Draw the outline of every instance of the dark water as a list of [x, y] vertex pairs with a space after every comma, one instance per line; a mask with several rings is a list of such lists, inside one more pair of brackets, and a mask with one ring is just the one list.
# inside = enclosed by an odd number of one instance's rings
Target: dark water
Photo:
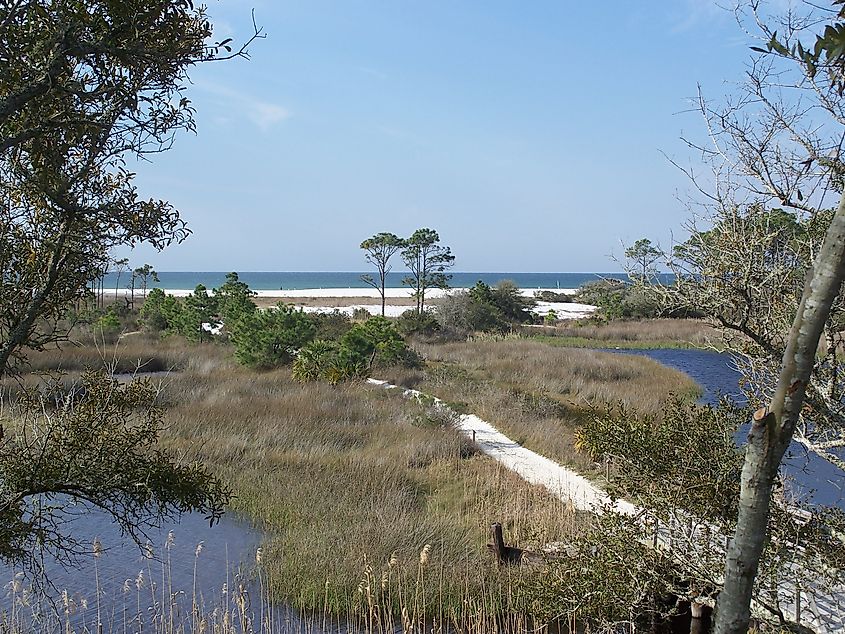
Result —
[[[733, 364], [729, 355], [716, 353], [711, 351], [691, 350], [661, 349], [657, 350], [613, 350], [621, 353], [642, 355], [684, 372], [696, 381], [703, 388], [702, 402], [715, 405], [720, 395], [728, 396], [738, 402], [742, 402], [739, 384], [740, 375]], [[802, 501], [845, 509], [845, 474], [830, 463], [809, 452], [800, 445], [793, 443], [784, 461], [783, 471], [790, 483], [790, 489]], [[747, 426], [743, 426], [738, 436], [738, 442], [742, 443]]]
[[[577, 288], [587, 282], [605, 278], [627, 280], [625, 273], [520, 273], [498, 272], [453, 272], [450, 285], [455, 288], [471, 287], [479, 280], [491, 285], [503, 280], [511, 280], [521, 288], [560, 288], [564, 289]], [[362, 272], [239, 272], [239, 277], [254, 290], [264, 290], [328, 288], [369, 288], [361, 280]], [[224, 283], [226, 272], [158, 272], [160, 282], [149, 285], [165, 289], [193, 289], [200, 283], [210, 289], [219, 287]], [[125, 272], [121, 274], [119, 283], [115, 272], [106, 275], [104, 285], [106, 289], [125, 288], [130, 281], [130, 274]], [[402, 279], [408, 274], [403, 272], [390, 272], [387, 278], [387, 287], [394, 288], [402, 287]]]
[[[79, 543], [90, 549], [96, 537], [102, 545], [103, 553], [97, 558], [90, 554], [80, 556], [72, 568], [65, 568], [46, 557], [44, 563], [46, 577], [54, 587], [43, 588], [44, 577], [3, 566], [0, 570], [0, 607], [10, 613], [13, 606], [24, 615], [35, 609], [62, 622], [66, 618], [77, 626], [97, 624], [97, 587], [104, 631], [123, 631], [125, 623], [132, 623], [129, 629], [138, 630], [140, 622], [149, 623], [156, 608], [171, 601], [178, 614], [189, 617], [194, 600], [208, 612], [230, 602], [241, 584], [255, 595], [251, 582], [254, 577], [255, 557], [262, 535], [248, 523], [229, 513], [213, 527], [200, 515], [186, 515], [177, 523], [165, 525], [149, 533], [149, 544], [144, 550], [121, 534], [116, 525], [101, 512], [85, 509], [66, 528]], [[38, 590], [42, 597], [21, 599], [28, 590]]]

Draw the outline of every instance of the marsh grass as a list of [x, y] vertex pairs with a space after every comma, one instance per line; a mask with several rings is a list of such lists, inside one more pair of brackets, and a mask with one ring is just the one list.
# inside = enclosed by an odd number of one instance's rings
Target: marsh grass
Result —
[[[514, 595], [510, 576], [537, 572], [500, 569], [485, 548], [491, 522], [503, 522], [508, 540], [530, 549], [572, 538], [579, 530], [574, 511], [481, 455], [442, 417], [397, 395], [357, 382], [339, 386], [292, 382], [287, 369], [260, 374], [241, 367], [222, 365], [207, 375], [189, 368], [168, 378], [160, 395], [167, 408], [165, 444], [190, 459], [202, 459], [235, 490], [234, 510], [255, 519], [269, 537], [262, 548], [268, 596], [306, 613], [318, 613], [328, 619], [340, 614], [369, 619], [380, 626], [401, 625], [403, 619], [464, 623], [483, 617], [496, 619], [523, 614], [524, 601]], [[420, 553], [426, 548], [425, 565], [420, 564]]]
[[699, 388], [684, 374], [646, 358], [588, 350], [557, 347], [526, 339], [510, 339], [501, 341], [477, 341], [441, 344], [418, 344], [419, 351], [430, 361], [426, 372], [396, 370], [384, 379], [436, 395], [488, 421], [513, 439], [531, 449], [583, 471], [592, 469], [596, 466], [576, 449], [574, 431], [586, 417], [593, 415], [596, 407], [620, 403], [630, 410], [646, 413], [657, 413], [673, 394], [693, 398], [699, 394]]
[[591, 320], [586, 320], [539, 328], [527, 328], [522, 331], [525, 336], [532, 337], [549, 344], [571, 347], [628, 348], [650, 349], [659, 348], [698, 348], [719, 347], [721, 343], [721, 335], [718, 330], [703, 320], [689, 319], [660, 319], [622, 320], [615, 320], [605, 323], [597, 323]]
[[58, 347], [28, 355], [28, 371], [33, 373], [58, 372], [77, 374], [89, 369], [106, 369], [115, 373], [178, 371], [186, 368], [193, 362], [219, 362], [230, 357], [231, 353], [226, 347], [212, 344], [195, 346], [176, 336], [162, 338], [155, 334], [138, 332], [124, 334], [117, 342], [108, 342], [94, 334], [83, 333]]
[[[530, 623], [537, 602], [524, 590], [539, 585], [525, 581], [544, 578], [544, 565], [499, 568], [486, 549], [491, 522], [502, 522], [508, 542], [539, 553], [546, 544], [574, 540], [593, 521], [481, 455], [439, 415], [396, 394], [358, 382], [338, 386], [294, 382], [286, 368], [261, 374], [235, 364], [226, 346], [187, 344], [176, 337], [161, 341], [140, 334], [125, 338], [106, 354], [94, 345], [40, 355], [32, 361], [39, 370], [79, 370], [104, 363], [130, 370], [154, 361], [174, 371], [161, 379], [160, 403], [167, 411], [161, 444], [186, 460], [201, 460], [234, 489], [233, 510], [253, 519], [268, 537], [262, 547], [259, 581], [262, 612], [257, 621], [266, 625], [269, 613], [284, 606], [301, 616], [290, 631], [308, 631], [302, 623], [343, 631], [446, 631], [448, 626], [471, 632], [524, 631], [539, 624]], [[523, 444], [581, 468], [586, 460], [572, 447], [572, 430], [594, 400], [625, 401], [630, 408], [656, 408], [668, 391], [689, 392], [694, 388], [684, 376], [645, 359], [558, 348], [524, 339], [421, 347], [433, 361], [430, 371], [400, 370], [381, 378], [414, 384], [488, 420]], [[205, 606], [188, 604], [188, 620], [175, 629], [166, 618], [155, 631], [250, 631], [235, 611], [211, 608], [204, 623]]]

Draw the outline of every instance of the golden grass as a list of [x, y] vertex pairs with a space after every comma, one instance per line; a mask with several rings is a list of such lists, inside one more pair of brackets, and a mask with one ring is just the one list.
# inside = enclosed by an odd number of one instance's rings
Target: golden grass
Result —
[[204, 362], [209, 359], [219, 359], [231, 357], [231, 350], [217, 345], [205, 344], [198, 348], [175, 336], [162, 338], [152, 333], [132, 332], [124, 335], [115, 343], [105, 343], [90, 335], [85, 335], [64, 343], [58, 348], [51, 348], [39, 353], [31, 353], [28, 357], [29, 370], [33, 372], [61, 371], [71, 373], [77, 373], [90, 369], [107, 369], [116, 373], [140, 372], [158, 372], [180, 370], [196, 362]]
[[[406, 620], [429, 618], [490, 631], [502, 615], [530, 615], [531, 597], [520, 596], [526, 576], [543, 575], [543, 568], [498, 568], [485, 548], [491, 522], [503, 522], [508, 542], [530, 549], [573, 538], [591, 521], [481, 455], [440, 418], [395, 394], [357, 382], [339, 386], [295, 383], [286, 368], [262, 374], [237, 365], [225, 345], [190, 345], [178, 338], [157, 339], [141, 334], [124, 338], [116, 348], [81, 347], [33, 356], [33, 366], [40, 371], [63, 369], [74, 373], [106, 362], [119, 369], [178, 369], [162, 379], [161, 403], [167, 411], [163, 444], [187, 458], [202, 460], [235, 490], [234, 510], [254, 519], [267, 534], [262, 567], [271, 600], [286, 602], [318, 619], [341, 615], [369, 631], [386, 631]], [[431, 361], [428, 372], [399, 370], [378, 378], [413, 385], [475, 412], [530, 448], [585, 470], [591, 466], [574, 448], [572, 431], [591, 403], [623, 401], [629, 408], [655, 410], [671, 391], [688, 394], [695, 388], [684, 375], [642, 358], [554, 347], [526, 339], [418, 346]]]
[[[453, 429], [441, 427], [424, 409], [395, 395], [358, 383], [335, 387], [319, 383], [301, 385], [290, 380], [288, 370], [260, 374], [224, 363], [209, 375], [188, 370], [168, 378], [162, 396], [168, 406], [166, 444], [191, 458], [201, 459], [235, 488], [235, 509], [257, 520], [269, 535], [264, 551], [272, 597], [302, 609], [338, 614], [363, 614], [370, 608], [358, 586], [369, 567], [374, 575], [392, 574], [394, 583], [379, 602], [406, 608], [409, 594], [426, 606], [424, 614], [468, 618], [482, 606], [488, 615], [513, 609], [506, 575], [494, 565], [485, 547], [491, 522], [503, 522], [508, 539], [530, 549], [573, 536], [577, 530], [572, 511], [537, 487], [533, 487], [475, 452]], [[420, 550], [430, 545], [427, 568], [437, 581], [418, 579]]]
[[[721, 340], [721, 334], [717, 329], [703, 320], [691, 319], [657, 319], [615, 320], [605, 323], [597, 323], [591, 319], [582, 321], [526, 330], [526, 336], [537, 335], [556, 338], [561, 345], [573, 345], [581, 347], [703, 347], [718, 345]], [[548, 339], [550, 343], [555, 343], [555, 339]]]
[[436, 395], [487, 420], [518, 442], [549, 457], [582, 470], [591, 469], [592, 465], [574, 446], [574, 431], [584, 416], [590, 416], [593, 406], [622, 403], [630, 410], [652, 413], [658, 412], [671, 394], [697, 396], [699, 388], [684, 374], [646, 358], [582, 349], [555, 347], [531, 340], [510, 339], [502, 341], [482, 341], [440, 344], [417, 344], [418, 348], [430, 362], [428, 373], [399, 371], [383, 378]]

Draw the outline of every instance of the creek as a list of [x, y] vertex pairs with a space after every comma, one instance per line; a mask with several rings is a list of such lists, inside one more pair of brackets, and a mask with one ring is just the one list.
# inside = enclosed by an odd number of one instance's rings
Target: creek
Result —
[[[728, 354], [703, 350], [687, 349], [613, 350], [609, 352], [646, 356], [667, 366], [684, 372], [699, 384], [703, 391], [701, 402], [714, 406], [722, 395], [739, 402], [743, 400], [739, 387], [740, 374], [733, 364]], [[782, 468], [792, 494], [802, 501], [845, 509], [845, 474], [827, 461], [809, 452], [801, 445], [793, 442], [785, 456]], [[737, 438], [738, 444], [742, 444], [749, 424], [741, 426]]]

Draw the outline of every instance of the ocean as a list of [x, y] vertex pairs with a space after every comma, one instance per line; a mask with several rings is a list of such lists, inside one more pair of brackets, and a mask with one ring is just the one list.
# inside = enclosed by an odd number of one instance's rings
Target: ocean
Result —
[[[453, 272], [450, 285], [455, 288], [465, 288], [473, 286], [479, 280], [491, 285], [503, 280], [512, 280], [518, 287], [528, 289], [537, 288], [566, 289], [577, 288], [587, 282], [605, 278], [627, 280], [625, 273], [518, 273], [496, 272]], [[366, 272], [239, 272], [239, 277], [254, 290], [284, 290], [334, 288], [368, 288], [360, 277]], [[191, 272], [167, 271], [157, 273], [160, 281], [149, 286], [165, 289], [193, 289], [200, 283], [210, 289], [219, 287], [224, 283], [226, 272]], [[118, 282], [117, 273], [111, 272], [105, 277], [104, 288], [124, 288], [130, 283], [130, 274], [123, 271]], [[400, 288], [407, 272], [390, 272], [385, 285], [390, 288]]]

